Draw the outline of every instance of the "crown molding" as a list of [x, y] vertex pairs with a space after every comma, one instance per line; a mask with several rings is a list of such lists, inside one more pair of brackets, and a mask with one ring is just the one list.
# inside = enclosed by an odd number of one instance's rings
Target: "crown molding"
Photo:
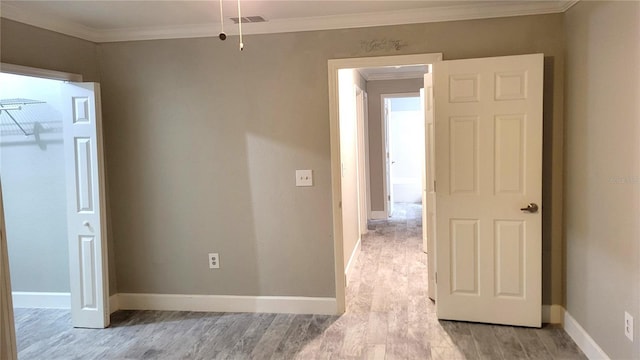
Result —
[[[245, 35], [341, 29], [451, 21], [557, 13], [562, 13], [580, 0], [557, 1], [523, 2], [492, 2], [469, 5], [455, 5], [444, 7], [404, 10], [384, 12], [270, 20], [263, 23], [243, 23], [243, 31]], [[4, 18], [98, 43], [126, 41], [207, 37], [217, 36], [219, 32], [219, 24], [215, 23], [143, 28], [124, 28], [107, 30], [92, 28], [47, 15], [27, 12], [14, 5], [0, 1], [0, 16]], [[230, 28], [227, 35], [237, 35], [237, 28]]]
[[86, 27], [79, 24], [62, 19], [38, 13], [28, 12], [14, 5], [0, 1], [0, 17], [12, 20], [37, 27], [42, 28], [67, 35], [91, 41], [96, 42], [96, 34], [100, 31], [97, 29]]

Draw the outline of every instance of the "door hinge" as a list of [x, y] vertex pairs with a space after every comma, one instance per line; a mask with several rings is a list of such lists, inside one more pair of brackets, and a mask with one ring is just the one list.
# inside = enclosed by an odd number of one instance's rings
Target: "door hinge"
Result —
[[435, 274], [435, 282], [437, 285], [437, 271]]
[[436, 181], [434, 180], [433, 184], [434, 192], [436, 192]]
[[390, 195], [388, 195], [388, 201], [390, 201]]

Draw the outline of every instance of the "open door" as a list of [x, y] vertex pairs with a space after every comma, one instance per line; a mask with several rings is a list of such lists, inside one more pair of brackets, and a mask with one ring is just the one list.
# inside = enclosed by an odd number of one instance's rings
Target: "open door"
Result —
[[367, 199], [366, 194], [368, 190], [367, 188], [366, 171], [366, 157], [365, 150], [366, 146], [365, 133], [365, 98], [366, 94], [363, 90], [356, 86], [356, 125], [357, 145], [356, 149], [357, 157], [357, 168], [356, 168], [358, 183], [358, 201], [359, 223], [359, 234], [362, 235], [368, 232], [367, 221], [368, 223]]
[[72, 323], [74, 327], [104, 328], [109, 325], [108, 292], [107, 287], [108, 282], [107, 265], [107, 245], [105, 199], [105, 188], [101, 118], [100, 91], [98, 83], [67, 83], [62, 85], [64, 141], [67, 182], [67, 196], [71, 300]]
[[17, 356], [12, 298], [8, 259], [7, 241], [5, 227], [4, 207], [3, 202], [1, 184], [0, 185], [0, 359], [15, 360]]
[[391, 217], [394, 211], [393, 206], [394, 205], [393, 198], [392, 172], [393, 168], [392, 169], [393, 160], [391, 151], [390, 130], [389, 122], [390, 118], [390, 111], [391, 107], [389, 98], [383, 98], [384, 114], [384, 121], [383, 126], [385, 127], [384, 131], [385, 137], [385, 148], [386, 156], [385, 160], [386, 168], [386, 178], [387, 208], [387, 217]]
[[439, 319], [444, 319], [539, 327], [541, 323], [541, 207], [543, 54], [436, 62], [434, 72], [436, 145], [437, 205], [437, 313]]
[[423, 184], [423, 246], [428, 258], [428, 295], [430, 299], [435, 300], [436, 296], [436, 292], [435, 275], [436, 271], [435, 240], [436, 236], [435, 211], [436, 202], [435, 191], [435, 163], [434, 122], [433, 89], [433, 73], [428, 73], [424, 75], [424, 93], [425, 135], [425, 180]]

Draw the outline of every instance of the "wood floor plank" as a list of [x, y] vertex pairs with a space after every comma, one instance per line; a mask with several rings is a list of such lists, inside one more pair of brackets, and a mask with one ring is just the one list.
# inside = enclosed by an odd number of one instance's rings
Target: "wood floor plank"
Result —
[[536, 330], [528, 328], [521, 328], [515, 327], [514, 331], [522, 346], [525, 352], [529, 359], [549, 360], [553, 358], [539, 337], [536, 333]]
[[45, 309], [15, 309], [19, 358], [33, 360], [103, 359], [107, 360], [176, 359], [195, 360], [229, 359], [234, 360], [299, 359], [303, 360], [396, 359], [418, 360], [433, 359], [485, 359], [508, 360], [521, 358], [538, 359], [587, 359], [561, 327], [545, 326], [541, 330], [437, 320], [435, 303], [428, 298], [427, 256], [422, 250], [420, 204], [405, 204], [396, 207], [396, 215], [389, 220], [371, 221], [369, 233], [362, 238], [362, 250], [349, 275], [346, 300], [347, 312], [340, 316], [314, 315], [208, 313], [155, 311], [118, 311], [112, 315], [110, 329], [72, 329], [70, 311]]
[[279, 314], [278, 313], [251, 353], [251, 357], [254, 359], [270, 359], [278, 346], [285, 336], [295, 316], [290, 314]]
[[295, 356], [303, 346], [302, 341], [305, 337], [306, 332], [311, 323], [312, 315], [296, 315], [293, 320], [287, 332], [273, 354], [272, 359], [293, 359]]
[[500, 360], [504, 359], [503, 355], [499, 348], [499, 344], [493, 329], [483, 324], [473, 324], [474, 323], [468, 325], [475, 343], [476, 348], [480, 359], [487, 360]]
[[527, 357], [526, 353], [516, 335], [513, 327], [506, 326], [490, 325], [494, 332], [498, 341], [499, 347], [505, 359], [526, 359]]

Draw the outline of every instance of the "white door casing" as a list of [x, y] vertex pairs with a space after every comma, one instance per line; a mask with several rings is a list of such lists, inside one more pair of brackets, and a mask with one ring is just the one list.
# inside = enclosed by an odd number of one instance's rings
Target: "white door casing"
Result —
[[428, 297], [435, 301], [436, 296], [436, 286], [435, 282], [436, 262], [436, 258], [435, 254], [436, 250], [435, 242], [436, 234], [436, 201], [435, 168], [434, 117], [433, 80], [433, 73], [428, 73], [424, 75], [424, 90], [425, 134], [425, 180], [423, 190], [423, 247], [427, 253], [428, 261]]
[[367, 173], [366, 168], [365, 143], [366, 145], [365, 134], [365, 94], [363, 90], [356, 86], [356, 117], [357, 155], [357, 178], [358, 178], [359, 230], [360, 235], [366, 234], [368, 231], [367, 223], [368, 217], [367, 195], [366, 194], [368, 191], [366, 175]]
[[105, 203], [105, 186], [101, 118], [100, 92], [99, 83], [68, 83], [62, 85], [64, 140], [67, 181], [67, 196], [69, 249], [72, 323], [74, 327], [103, 328], [109, 326], [107, 255], [107, 233]]
[[[428, 253], [427, 231], [426, 220], [426, 168], [427, 164], [426, 153], [426, 147], [425, 149], [425, 156], [422, 163], [421, 180], [421, 197], [422, 213], [421, 211], [422, 227], [423, 252]], [[427, 125], [426, 111], [425, 104], [425, 89], [420, 87], [420, 104], [421, 112], [424, 118], [424, 125]], [[426, 140], [425, 143], [426, 146]]]
[[0, 359], [13, 360], [17, 358], [17, 353], [14, 322], [11, 287], [8, 258], [8, 253], [3, 203], [1, 183], [0, 186]]
[[533, 202], [541, 208], [543, 59], [543, 54], [436, 62], [434, 71], [437, 191], [436, 195], [437, 209], [436, 222], [437, 308], [438, 318], [456, 320], [538, 327], [541, 323], [541, 210], [532, 213], [520, 210]]
[[394, 203], [393, 201], [392, 168], [392, 160], [391, 143], [389, 130], [390, 110], [390, 99], [381, 95], [382, 99], [383, 113], [383, 129], [385, 144], [385, 160], [386, 174], [385, 178], [386, 182], [385, 186], [386, 194], [386, 203], [387, 217], [391, 217], [394, 211], [393, 207]]

